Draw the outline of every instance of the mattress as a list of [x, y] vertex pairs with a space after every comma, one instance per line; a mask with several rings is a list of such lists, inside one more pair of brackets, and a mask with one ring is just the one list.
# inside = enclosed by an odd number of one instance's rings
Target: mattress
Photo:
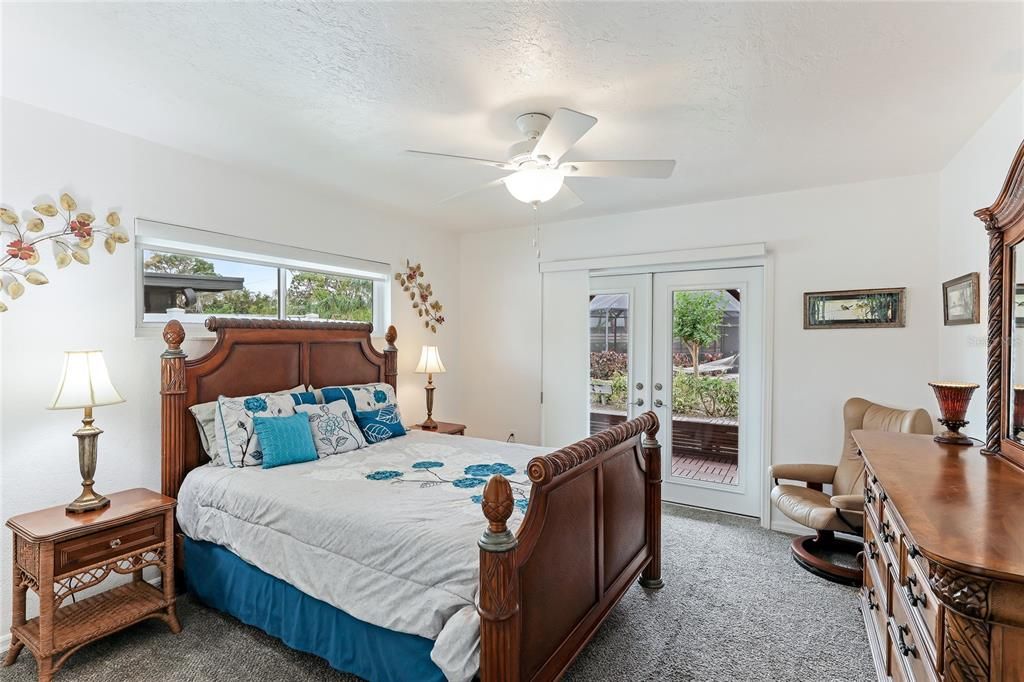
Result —
[[314, 461], [270, 469], [202, 466], [189, 473], [179, 492], [177, 514], [182, 531], [191, 539], [220, 544], [245, 561], [366, 623], [434, 640], [431, 658], [451, 681], [470, 680], [479, 668], [479, 620], [475, 608], [479, 582], [479, 552], [476, 542], [486, 526], [479, 504], [484, 482], [498, 472], [510, 479], [517, 504], [508, 525], [515, 532], [527, 508], [530, 483], [524, 469], [532, 457], [549, 452], [544, 448], [412, 430], [406, 435], [351, 452]]

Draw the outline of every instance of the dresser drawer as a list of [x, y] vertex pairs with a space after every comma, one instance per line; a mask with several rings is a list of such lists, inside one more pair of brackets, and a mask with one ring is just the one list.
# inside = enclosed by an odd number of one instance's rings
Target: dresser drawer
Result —
[[881, 642], [885, 641], [888, 616], [888, 598], [886, 581], [878, 576], [872, 563], [866, 563], [863, 575], [864, 583], [861, 589], [862, 593], [862, 605], [873, 619], [877, 640]]
[[57, 543], [54, 552], [54, 575], [58, 576], [84, 568], [124, 554], [150, 546], [162, 543], [164, 539], [164, 516], [161, 514], [84, 536]]
[[924, 640], [930, 659], [937, 669], [939, 669], [940, 636], [942, 629], [942, 607], [932, 591], [925, 574], [914, 560], [907, 558], [904, 551], [904, 565], [900, 584], [892, 588], [901, 592], [905, 602], [909, 607], [908, 612], [910, 617], [915, 620]]
[[865, 469], [864, 474], [864, 491], [865, 509], [874, 513], [874, 518], [880, 520], [882, 515], [882, 491], [878, 484], [878, 480], [869, 470]]
[[892, 656], [903, 664], [906, 677], [917, 682], [932, 681], [937, 682], [939, 678], [935, 672], [932, 657], [934, 646], [929, 652], [929, 642], [925, 639], [928, 635], [921, 633], [918, 625], [912, 621], [905, 598], [901, 591], [894, 588], [891, 601], [892, 616], [889, 623], [889, 633], [892, 645]]
[[874, 521], [869, 516], [864, 527], [864, 537], [865, 581], [869, 572], [868, 568], [873, 568], [875, 577], [879, 580], [875, 586], [879, 592], [883, 605], [883, 609], [887, 614], [889, 598], [886, 577], [889, 573], [889, 568], [884, 554], [880, 546]]

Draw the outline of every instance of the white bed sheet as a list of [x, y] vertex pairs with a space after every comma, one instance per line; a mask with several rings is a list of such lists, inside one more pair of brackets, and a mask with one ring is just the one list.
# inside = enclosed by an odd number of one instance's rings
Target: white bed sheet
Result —
[[192, 539], [220, 544], [254, 566], [368, 623], [436, 640], [431, 658], [452, 682], [472, 679], [479, 666], [479, 620], [475, 608], [479, 582], [478, 540], [486, 525], [479, 503], [483, 481], [493, 473], [504, 473], [511, 482], [518, 502], [508, 525], [514, 532], [522, 521], [530, 488], [525, 466], [532, 457], [549, 452], [545, 448], [411, 430], [408, 434], [349, 453], [272, 469], [202, 466], [189, 473], [179, 493], [177, 516], [183, 532]]

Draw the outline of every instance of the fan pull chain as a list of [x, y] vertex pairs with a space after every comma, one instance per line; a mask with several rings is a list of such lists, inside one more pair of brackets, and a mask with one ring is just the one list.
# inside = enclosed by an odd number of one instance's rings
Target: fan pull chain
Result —
[[534, 228], [535, 226], [534, 235], [532, 241], [532, 245], [535, 249], [536, 257], [539, 260], [541, 256], [541, 250], [540, 239], [541, 235], [539, 213], [539, 203], [535, 201], [532, 205], [534, 212]]

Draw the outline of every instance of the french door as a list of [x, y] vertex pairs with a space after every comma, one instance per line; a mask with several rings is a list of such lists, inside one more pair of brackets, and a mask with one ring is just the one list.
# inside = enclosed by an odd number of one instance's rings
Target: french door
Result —
[[591, 433], [650, 409], [659, 416], [663, 459], [663, 498], [667, 501], [760, 517], [763, 488], [764, 364], [763, 267], [734, 268], [591, 277], [590, 312], [591, 375], [590, 402]]

